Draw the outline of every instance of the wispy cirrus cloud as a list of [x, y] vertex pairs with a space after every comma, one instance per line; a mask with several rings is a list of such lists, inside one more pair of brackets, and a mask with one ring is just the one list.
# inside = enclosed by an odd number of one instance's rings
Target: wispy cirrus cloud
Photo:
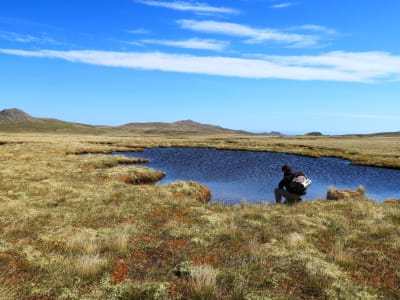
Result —
[[62, 30], [62, 28], [47, 24], [43, 23], [36, 22], [24, 19], [10, 17], [0, 16], [0, 24], [5, 24], [15, 26], [19, 26], [33, 28], [40, 28], [44, 30]]
[[324, 26], [312, 24], [304, 24], [306, 25], [302, 25], [289, 28], [292, 30], [301, 30], [315, 32], [321, 33], [329, 35], [334, 35], [339, 33], [335, 30]]
[[323, 55], [283, 56], [266, 56], [265, 58], [280, 65], [284, 65], [308, 67], [332, 68], [338, 70], [347, 72], [356, 75], [360, 78], [364, 78], [364, 80], [372, 80], [376, 78], [383, 78], [389, 76], [400, 76], [400, 56], [395, 56], [385, 52], [372, 51], [368, 52], [356, 52], [334, 51]]
[[237, 14], [240, 12], [237, 10], [232, 8], [212, 6], [208, 4], [204, 3], [197, 2], [179, 1], [166, 1], [144, 0], [136, 0], [135, 2], [143, 4], [148, 6], [161, 7], [174, 10], [183, 11], [188, 11], [200, 14]]
[[249, 26], [236, 23], [213, 21], [209, 20], [203, 21], [183, 19], [176, 21], [182, 28], [198, 32], [207, 33], [221, 34], [246, 38], [248, 43], [259, 43], [269, 41], [288, 44], [288, 45], [296, 47], [306, 47], [315, 46], [318, 42], [319, 36], [314, 35], [291, 33], [265, 28], [256, 28]]
[[285, 2], [283, 3], [282, 3], [271, 5], [271, 8], [282, 9], [282, 8], [286, 8], [296, 5], [292, 2]]
[[152, 31], [142, 28], [139, 28], [135, 29], [127, 30], [125, 31], [131, 34], [144, 35], [152, 33], [150, 32]]
[[29, 34], [22, 34], [14, 32], [4, 31], [0, 31], [0, 39], [12, 42], [23, 43], [25, 44], [30, 43], [40, 43], [57, 44], [56, 40], [52, 38], [45, 34], [38, 36], [33, 35]]
[[139, 41], [140, 43], [147, 44], [154, 44], [173, 47], [183, 48], [190, 49], [209, 50], [216, 51], [220, 51], [224, 49], [229, 46], [229, 42], [225, 41], [219, 41], [212, 39], [206, 39], [192, 38], [190, 39], [177, 41], [173, 40], [151, 40], [153, 39]]
[[277, 79], [335, 81], [352, 82], [369, 82], [400, 79], [400, 57], [384, 52], [345, 52], [339, 51], [313, 56], [267, 56], [262, 59], [250, 59], [234, 57], [214, 56], [200, 56], [164, 53], [160, 52], [122, 52], [83, 50], [75, 51], [68, 51], [48, 50], [30, 51], [15, 49], [0, 49], [0, 53], [27, 57], [56, 58], [72, 62], [112, 67], [152, 70], [222, 76], [252, 78]]

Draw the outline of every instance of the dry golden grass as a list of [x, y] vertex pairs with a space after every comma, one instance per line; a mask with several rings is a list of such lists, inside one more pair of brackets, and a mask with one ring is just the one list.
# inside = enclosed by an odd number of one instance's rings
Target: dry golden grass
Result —
[[[246, 203], [230, 206], [208, 202], [210, 190], [194, 182], [181, 182], [160, 186], [153, 184], [165, 174], [134, 164], [142, 161], [104, 154], [116, 151], [129, 151], [158, 146], [187, 146], [291, 152], [306, 155], [334, 155], [348, 158], [358, 162], [398, 167], [399, 140], [395, 138], [322, 137], [280, 138], [252, 136], [226, 136], [124, 137], [21, 134], [17, 135], [1, 134], [0, 139], [0, 225], [0, 299], [398, 299], [400, 295], [400, 206], [398, 201], [379, 203], [368, 200], [356, 202], [350, 194], [345, 201], [328, 201], [317, 199], [289, 207], [266, 204], [253, 205]], [[79, 153], [97, 153], [84, 155]]]
[[218, 271], [211, 266], [206, 264], [202, 265], [196, 265], [191, 267], [190, 271], [192, 299], [217, 299], [217, 279]]
[[327, 197], [326, 195], [327, 200], [341, 200], [345, 199], [356, 200], [356, 199], [361, 200], [365, 200], [365, 187], [361, 186], [359, 186], [355, 191], [347, 190], [339, 190], [334, 187], [330, 187], [328, 188]]

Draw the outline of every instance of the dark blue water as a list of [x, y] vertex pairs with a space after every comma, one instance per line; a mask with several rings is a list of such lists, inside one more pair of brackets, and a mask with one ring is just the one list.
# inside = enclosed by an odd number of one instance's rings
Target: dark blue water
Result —
[[235, 151], [200, 148], [157, 148], [147, 149], [141, 153], [122, 153], [130, 157], [143, 157], [151, 160], [146, 166], [165, 172], [167, 176], [158, 184], [163, 184], [179, 180], [194, 180], [207, 186], [212, 192], [212, 201], [220, 201], [228, 204], [239, 203], [244, 200], [254, 203], [265, 202], [274, 202], [273, 191], [282, 177], [281, 166], [285, 164], [291, 165], [293, 171], [302, 171], [312, 179], [313, 183], [308, 189], [307, 195], [303, 196], [303, 200], [321, 198], [325, 199], [329, 185], [341, 189], [355, 189], [362, 184], [366, 188], [367, 196], [375, 200], [380, 201], [389, 198], [400, 198], [400, 170], [351, 165], [347, 160], [335, 158], [316, 158], [287, 154], [267, 152]]

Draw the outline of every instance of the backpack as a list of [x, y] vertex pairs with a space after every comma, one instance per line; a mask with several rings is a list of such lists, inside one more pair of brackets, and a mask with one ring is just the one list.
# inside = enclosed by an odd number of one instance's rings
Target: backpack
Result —
[[292, 174], [294, 175], [292, 180], [289, 185], [289, 191], [297, 195], [305, 195], [306, 193], [306, 189], [311, 185], [312, 181], [304, 174], [300, 172]]

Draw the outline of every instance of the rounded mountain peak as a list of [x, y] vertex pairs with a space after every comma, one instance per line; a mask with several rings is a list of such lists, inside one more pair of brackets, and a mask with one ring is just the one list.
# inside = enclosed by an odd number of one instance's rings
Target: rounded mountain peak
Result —
[[29, 122], [35, 122], [36, 120], [37, 119], [29, 115], [20, 109], [13, 108], [11, 109], [5, 109], [1, 111], [0, 112], [0, 123], [10, 123]]

